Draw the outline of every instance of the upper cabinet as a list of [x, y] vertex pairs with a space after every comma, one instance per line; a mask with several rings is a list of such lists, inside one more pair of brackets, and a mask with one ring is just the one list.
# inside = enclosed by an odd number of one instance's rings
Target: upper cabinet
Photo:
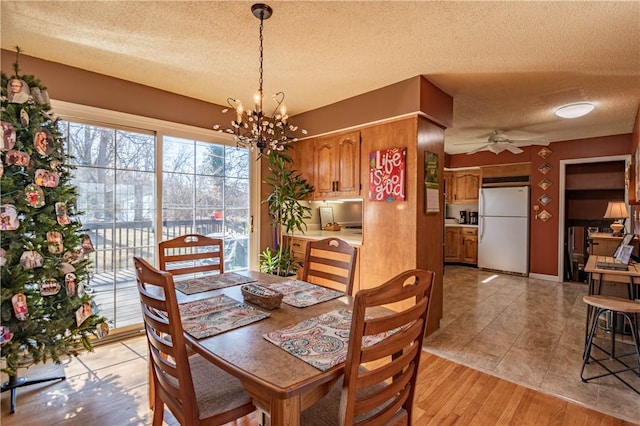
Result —
[[480, 170], [462, 170], [458, 171], [447, 171], [444, 173], [446, 197], [447, 203], [456, 204], [471, 204], [478, 203], [481, 178]]
[[313, 156], [314, 160], [314, 178], [313, 182], [315, 187], [314, 198], [320, 200], [339, 198], [358, 197], [360, 193], [360, 131], [322, 137], [315, 139]]

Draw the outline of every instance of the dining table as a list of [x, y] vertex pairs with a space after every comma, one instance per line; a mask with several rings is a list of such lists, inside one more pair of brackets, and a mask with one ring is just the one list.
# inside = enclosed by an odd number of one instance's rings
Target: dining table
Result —
[[[300, 322], [337, 309], [352, 309], [353, 298], [347, 295], [343, 296], [302, 308], [291, 306], [283, 302], [278, 308], [271, 310], [258, 308], [269, 314], [267, 318], [208, 337], [197, 338], [185, 331], [185, 339], [192, 350], [222, 369], [239, 379], [260, 410], [270, 417], [270, 425], [275, 426], [299, 426], [301, 412], [325, 395], [344, 373], [344, 361], [323, 371], [300, 359], [264, 338], [266, 334], [294, 325]], [[179, 305], [189, 302], [209, 300], [223, 294], [242, 303], [243, 297], [240, 284], [192, 294], [185, 294], [176, 290]], [[271, 284], [281, 283], [288, 278], [253, 271], [234, 272], [249, 277], [255, 284], [267, 286]]]

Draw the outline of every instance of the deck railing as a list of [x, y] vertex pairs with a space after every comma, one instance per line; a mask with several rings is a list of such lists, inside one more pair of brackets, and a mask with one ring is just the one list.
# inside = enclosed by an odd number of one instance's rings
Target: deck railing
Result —
[[243, 229], [230, 229], [223, 219], [203, 219], [199, 220], [171, 220], [163, 221], [161, 238], [156, 238], [153, 221], [97, 222], [83, 222], [83, 232], [89, 235], [95, 250], [92, 255], [94, 273], [91, 285], [100, 314], [108, 319], [111, 327], [121, 327], [141, 322], [140, 311], [134, 273], [133, 256], [139, 256], [154, 263], [155, 247], [159, 241], [190, 233], [214, 236], [225, 240], [224, 249], [225, 271], [248, 269], [248, 236], [241, 233]]

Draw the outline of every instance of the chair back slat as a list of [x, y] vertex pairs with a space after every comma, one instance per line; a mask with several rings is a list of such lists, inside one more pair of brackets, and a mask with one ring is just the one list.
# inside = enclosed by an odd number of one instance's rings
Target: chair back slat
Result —
[[352, 294], [357, 254], [357, 250], [344, 241], [337, 238], [329, 238], [321, 240], [307, 242], [302, 275], [301, 279], [304, 281], [342, 291], [350, 295]]
[[224, 243], [223, 239], [217, 238], [213, 238], [198, 234], [187, 234], [172, 239], [163, 241], [158, 244], [159, 250], [159, 270], [170, 272], [174, 276], [190, 274], [215, 273], [224, 273]]
[[[400, 274], [378, 287], [359, 291], [355, 296], [353, 311], [353, 319], [346, 362], [345, 376], [340, 407], [340, 425], [355, 425], [410, 424], [419, 362], [433, 286], [434, 272], [415, 269]], [[368, 309], [396, 302], [403, 302], [404, 309], [378, 318], [367, 314]], [[366, 336], [385, 332], [391, 334], [378, 343], [367, 347], [361, 345]]]

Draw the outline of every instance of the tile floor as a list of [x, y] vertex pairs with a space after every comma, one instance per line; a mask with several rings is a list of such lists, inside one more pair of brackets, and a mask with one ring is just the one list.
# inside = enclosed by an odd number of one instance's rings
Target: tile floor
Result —
[[[611, 376], [586, 383], [582, 383], [580, 377], [584, 339], [586, 305], [581, 301], [587, 290], [586, 284], [574, 283], [561, 283], [507, 275], [499, 275], [465, 266], [449, 265], [445, 267], [444, 286], [444, 316], [439, 330], [425, 340], [425, 349], [432, 353], [513, 382], [576, 402], [625, 420], [640, 423], [640, 396]], [[627, 372], [626, 379], [640, 389], [640, 377]], [[600, 367], [592, 366], [587, 371], [593, 371]]]

